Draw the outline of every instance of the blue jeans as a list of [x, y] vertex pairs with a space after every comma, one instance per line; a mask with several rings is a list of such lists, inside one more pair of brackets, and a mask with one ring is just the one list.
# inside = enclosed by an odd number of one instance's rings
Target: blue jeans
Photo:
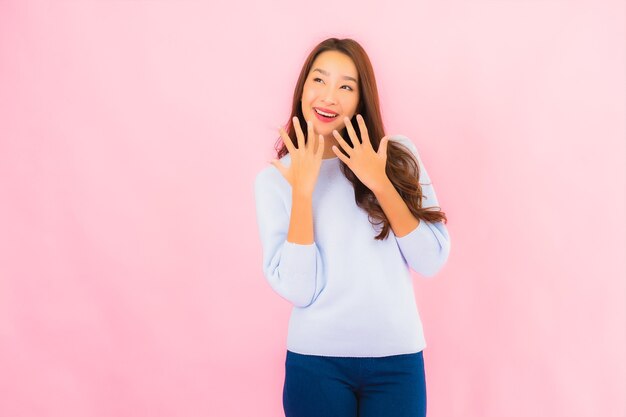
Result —
[[426, 391], [423, 352], [379, 357], [335, 357], [300, 354], [287, 350], [285, 366], [286, 371], [283, 392], [283, 405], [286, 417], [426, 417]]

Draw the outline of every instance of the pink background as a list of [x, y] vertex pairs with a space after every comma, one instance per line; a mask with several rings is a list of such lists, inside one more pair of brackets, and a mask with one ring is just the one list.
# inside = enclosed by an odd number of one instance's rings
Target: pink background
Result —
[[415, 275], [416, 293], [428, 344], [425, 352], [429, 417], [622, 416], [626, 414], [626, 274], [625, 7], [622, 1], [388, 1], [373, 8], [355, 0], [331, 3], [255, 2], [251, 4], [191, 1], [1, 1], [0, 6], [0, 416], [281, 416], [286, 332], [290, 305], [273, 292], [263, 277], [253, 191], [253, 178], [271, 159], [276, 125], [287, 121], [293, 89], [302, 61], [314, 45], [328, 36], [354, 37], [368, 50], [376, 72], [387, 131], [408, 135], [418, 147], [448, 218], [453, 250], [445, 268], [431, 281]]

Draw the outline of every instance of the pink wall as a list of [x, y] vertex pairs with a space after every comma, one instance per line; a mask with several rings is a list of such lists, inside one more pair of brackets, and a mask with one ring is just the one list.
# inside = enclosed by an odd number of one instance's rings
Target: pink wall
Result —
[[298, 70], [310, 48], [327, 36], [354, 37], [368, 50], [377, 73], [387, 131], [408, 135], [417, 144], [448, 218], [453, 250], [445, 269], [432, 281], [415, 276], [416, 292], [428, 344], [425, 352], [429, 417], [625, 416], [626, 393], [625, 136], [625, 9], [623, 1], [500, 1], [388, 2], [373, 9], [356, 0], [333, 3], [260, 2], [246, 7], [196, 1], [0, 1], [0, 416], [280, 416], [288, 304], [271, 291], [262, 274], [253, 193], [253, 176], [268, 163], [276, 135], [272, 127], [286, 121]]

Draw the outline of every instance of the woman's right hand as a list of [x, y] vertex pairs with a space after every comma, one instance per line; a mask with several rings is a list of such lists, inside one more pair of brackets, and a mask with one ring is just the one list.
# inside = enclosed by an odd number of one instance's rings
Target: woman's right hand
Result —
[[287, 169], [279, 160], [274, 159], [270, 162], [277, 168], [292, 187], [292, 193], [296, 193], [306, 196], [312, 196], [320, 169], [324, 147], [324, 140], [323, 135], [319, 135], [319, 146], [315, 149], [316, 142], [314, 130], [312, 122], [307, 121], [308, 139], [306, 145], [298, 117], [293, 117], [293, 124], [296, 133], [298, 146], [299, 147], [295, 148], [290, 138], [282, 127], [278, 130], [289, 152], [291, 160], [291, 164]]

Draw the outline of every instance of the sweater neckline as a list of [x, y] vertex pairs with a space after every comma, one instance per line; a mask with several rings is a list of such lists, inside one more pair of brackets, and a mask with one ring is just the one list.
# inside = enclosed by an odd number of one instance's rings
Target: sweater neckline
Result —
[[332, 157], [334, 158], [323, 159], [321, 160], [321, 164], [320, 169], [324, 170], [325, 171], [330, 170], [328, 169], [334, 170], [334, 168], [339, 166], [339, 161], [340, 161], [339, 157]]
[[[339, 161], [340, 161], [339, 157], [335, 156], [335, 157], [325, 159], [321, 159], [321, 167], [332, 166], [339, 165]], [[286, 158], [289, 158], [289, 162], [291, 159], [291, 155], [287, 153]]]

